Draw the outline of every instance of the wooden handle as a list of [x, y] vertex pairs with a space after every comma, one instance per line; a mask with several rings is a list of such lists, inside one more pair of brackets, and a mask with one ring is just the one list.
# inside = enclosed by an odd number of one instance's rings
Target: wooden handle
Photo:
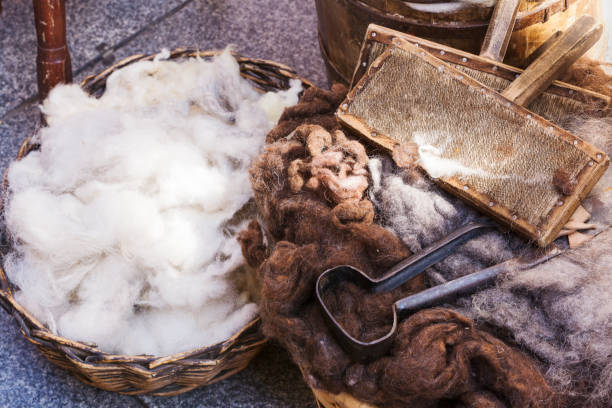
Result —
[[497, 61], [502, 61], [507, 50], [514, 27], [519, 8], [520, 0], [498, 0], [493, 12], [484, 40], [480, 53], [480, 56]]
[[603, 30], [602, 24], [598, 24], [592, 16], [583, 16], [575, 23], [521, 74], [502, 94], [506, 98], [522, 106], [526, 106], [531, 102], [580, 57], [590, 49], [601, 37]]
[[33, 0], [36, 28], [38, 43], [37, 66], [39, 97], [42, 101], [53, 87], [60, 83], [67, 83], [72, 81], [72, 70], [70, 57], [66, 42], [65, 4], [65, 0]]
[[564, 31], [557, 31], [553, 34], [543, 43], [535, 50], [521, 63], [520, 67], [524, 69], [530, 65], [557, 41], [562, 35]]

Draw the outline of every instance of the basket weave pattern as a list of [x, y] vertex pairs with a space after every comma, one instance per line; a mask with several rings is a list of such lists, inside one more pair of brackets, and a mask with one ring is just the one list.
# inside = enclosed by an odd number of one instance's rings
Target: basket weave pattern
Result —
[[[15, 318], [24, 337], [38, 348], [49, 361], [72, 372], [84, 383], [109, 391], [132, 395], [147, 393], [160, 396], [175, 395], [222, 380], [244, 369], [262, 348], [266, 341], [259, 329], [260, 323], [259, 317], [253, 320], [232, 337], [218, 344], [164, 357], [113, 355], [101, 351], [96, 345], [73, 341], [53, 334], [17, 302], [13, 296], [15, 288], [0, 267], [0, 305]], [[291, 68], [271, 61], [236, 56], [242, 76], [264, 91], [271, 91], [289, 88], [289, 79], [300, 79], [305, 87], [312, 86], [309, 82], [297, 76]], [[80, 85], [92, 95], [100, 95], [104, 90], [107, 78], [116, 70], [135, 62], [154, 59], [154, 55], [137, 55], [124, 59], [100, 73], [86, 78]], [[205, 59], [218, 55], [219, 51], [200, 51], [181, 49], [170, 52], [170, 60], [198, 56]], [[17, 157], [19, 159], [40, 147], [27, 138], [19, 150]], [[6, 176], [3, 184], [6, 191]]]

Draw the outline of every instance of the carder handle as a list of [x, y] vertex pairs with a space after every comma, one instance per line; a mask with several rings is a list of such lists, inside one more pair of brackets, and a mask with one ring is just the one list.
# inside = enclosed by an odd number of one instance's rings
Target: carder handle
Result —
[[515, 24], [519, 8], [520, 0], [498, 0], [489, 23], [487, 31], [480, 52], [480, 56], [496, 61], [502, 61], [506, 53]]
[[488, 220], [477, 221], [472, 222], [454, 231], [440, 240], [417, 253], [407, 258], [391, 268], [385, 276], [377, 280], [373, 291], [377, 293], [386, 292], [394, 289], [420, 274], [426, 269], [450, 255], [460, 245], [485, 231], [495, 228], [496, 224]]
[[517, 78], [502, 94], [506, 98], [522, 106], [526, 106], [531, 102], [542, 92], [563, 72], [590, 49], [601, 37], [603, 30], [603, 25], [598, 23], [593, 17], [585, 15], [581, 17], [564, 33]]
[[520, 67], [524, 69], [532, 63], [539, 57], [557, 41], [562, 35], [563, 31], [559, 30], [553, 34], [543, 43], [526, 58], [522, 63]]

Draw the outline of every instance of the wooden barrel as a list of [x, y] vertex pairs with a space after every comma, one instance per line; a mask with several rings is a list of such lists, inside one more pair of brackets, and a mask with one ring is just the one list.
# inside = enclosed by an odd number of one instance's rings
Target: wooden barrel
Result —
[[[340, 80], [346, 83], [350, 81], [359, 55], [362, 42], [368, 24], [374, 23], [405, 32], [472, 53], [478, 53], [492, 12], [492, 8], [478, 7], [464, 3], [449, 1], [444, 7], [439, 4], [426, 4], [400, 0], [315, 0], [318, 17], [319, 40], [321, 51], [326, 63], [330, 80]], [[505, 61], [512, 65], [521, 66], [528, 56], [557, 30], [563, 30], [573, 23], [578, 16], [588, 14], [600, 20], [602, 15], [602, 0], [546, 0], [534, 1], [523, 0], [517, 17], [517, 21]], [[593, 58], [599, 58], [605, 50], [606, 41], [602, 40], [587, 54]]]

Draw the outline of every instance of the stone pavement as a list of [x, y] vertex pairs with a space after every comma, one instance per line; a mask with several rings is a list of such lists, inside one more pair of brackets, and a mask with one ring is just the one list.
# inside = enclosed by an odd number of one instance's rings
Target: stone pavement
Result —
[[[66, 0], [69, 51], [71, 51], [73, 70], [77, 70], [107, 47], [114, 45], [156, 20], [161, 20], [116, 52], [113, 57], [117, 60], [134, 54], [157, 52], [163, 48], [198, 48], [202, 50], [220, 49], [231, 43], [242, 55], [282, 62], [292, 67], [301, 75], [320, 85], [326, 85], [324, 65], [319, 53], [316, 35], [316, 14], [313, 0], [108, 0], [104, 1], [82, 0]], [[290, 360], [288, 354], [278, 346], [268, 346], [246, 370], [222, 382], [174, 397], [130, 397], [102, 391], [83, 384], [70, 374], [52, 365], [30, 344], [22, 337], [13, 318], [0, 309], [0, 407], [28, 408], [35, 407], [234, 407], [253, 408], [257, 407], [310, 408], [316, 406], [310, 390], [305, 386], [298, 370]], [[0, 168], [4, 169], [15, 156], [21, 142], [39, 127], [38, 108], [33, 104], [22, 104], [36, 93], [36, 41], [31, 0], [4, 0], [0, 21]], [[94, 66], [88, 66], [74, 80], [79, 81], [87, 75], [99, 72], [113, 61], [107, 60]]]

